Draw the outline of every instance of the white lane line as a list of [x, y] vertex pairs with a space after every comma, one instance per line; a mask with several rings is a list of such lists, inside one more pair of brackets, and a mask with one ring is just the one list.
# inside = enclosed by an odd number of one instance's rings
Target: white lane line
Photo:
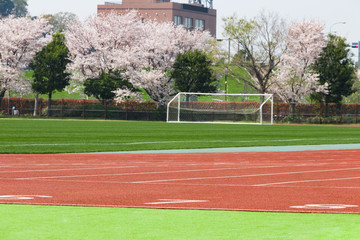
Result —
[[[90, 177], [111, 176], [124, 176], [137, 175], [158, 174], [176, 173], [197, 172], [214, 171], [233, 170], [250, 169], [246, 167], [241, 167], [243, 168], [231, 168], [201, 169], [186, 170], [166, 171], [147, 172], [131, 173], [125, 173], [105, 174], [84, 175], [74, 175], [56, 176], [38, 177], [18, 178], [12, 178], [10, 179], [21, 180], [25, 180], [46, 179], [50, 179], [67, 178], [71, 178]], [[273, 168], [277, 166], [275, 166], [266, 166], [265, 168]], [[251, 169], [254, 168], [264, 168], [264, 165], [260, 167], [251, 167]]]
[[299, 206], [290, 206], [290, 208], [303, 209], [316, 209], [333, 210], [351, 208], [357, 208], [360, 206], [356, 205], [340, 204], [305, 204], [307, 205]]
[[228, 176], [208, 177], [186, 178], [168, 179], [153, 180], [145, 181], [137, 181], [131, 183], [155, 183], [162, 182], [183, 181], [199, 180], [218, 179], [235, 178], [254, 177], [269, 176], [286, 175], [297, 174], [310, 173], [331, 172], [339, 171], [354, 170], [359, 170], [360, 168], [345, 168], [341, 169], [337, 169], [317, 170], [306, 171], [290, 172], [271, 173], [259, 174], [239, 175], [232, 176]]
[[202, 203], [209, 202], [209, 200], [192, 200], [176, 199], [158, 199], [158, 202], [151, 202], [145, 203], [143, 204], [150, 205], [154, 205], [171, 204], [175, 204], [192, 203]]
[[284, 182], [278, 182], [262, 184], [251, 185], [254, 186], [265, 186], [278, 185], [287, 184], [298, 183], [315, 182], [338, 181], [345, 180], [349, 180], [360, 179], [360, 177], [348, 177], [346, 178], [337, 178], [325, 179], [307, 180], [292, 181]]
[[[250, 185], [242, 184], [224, 184], [214, 183], [216, 184], [208, 183], [210, 184], [202, 183], [180, 183], [166, 182], [163, 182], [159, 183], [147, 183], [145, 184], [160, 185], [173, 185], [194, 186], [210, 186], [214, 187], [215, 186], [236, 187], [263, 187], [261, 186]], [[86, 183], [95, 183], [116, 184], [134, 184], [133, 182], [119, 181], [94, 180], [82, 180], [76, 179], [78, 180], [64, 179], [55, 179], [52, 181], [61, 182], [65, 182]], [[273, 185], [270, 187], [287, 188], [304, 188], [325, 189], [360, 189], [360, 185], [359, 187], [349, 187], [345, 186], [341, 187], [333, 186], [285, 186]], [[6, 179], [0, 178], [0, 180], [10, 180]], [[18, 179], [9, 179], [11, 180], [16, 180]]]
[[52, 196], [36, 195], [0, 195], [0, 200], [34, 200], [36, 198], [52, 198]]
[[50, 169], [34, 170], [30, 170], [6, 171], [0, 171], [0, 173], [19, 173], [36, 172], [49, 172], [66, 171], [74, 171], [91, 170], [96, 170], [111, 169], [115, 169], [132, 168], [138, 168], [138, 166], [123, 166], [121, 167], [103, 167], [85, 168], [81, 168], [63, 169]]

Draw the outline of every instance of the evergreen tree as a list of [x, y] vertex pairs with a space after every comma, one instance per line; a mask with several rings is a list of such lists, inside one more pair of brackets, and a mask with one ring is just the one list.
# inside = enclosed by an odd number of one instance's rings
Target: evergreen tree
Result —
[[120, 71], [109, 71], [109, 73], [102, 72], [97, 78], [89, 78], [85, 80], [84, 84], [85, 88], [84, 93], [90, 96], [93, 96], [101, 102], [105, 106], [107, 102], [105, 100], [113, 100], [116, 95], [115, 90], [120, 89], [127, 89], [133, 92], [138, 92], [139, 90], [134, 87], [129, 81], [122, 76]]
[[24, 17], [28, 14], [27, 5], [28, 7], [27, 0], [12, 0], [13, 4], [14, 4], [14, 8], [12, 14], [13, 14], [17, 17]]
[[0, 15], [3, 15], [1, 16], [6, 17], [11, 14], [15, 6], [14, 5], [13, 1], [11, 0], [0, 0]]
[[340, 110], [342, 98], [351, 95], [354, 91], [352, 87], [354, 83], [355, 75], [355, 65], [351, 59], [350, 46], [346, 43], [346, 39], [335, 35], [330, 34], [328, 37], [328, 43], [314, 64], [313, 68], [319, 75], [319, 83], [322, 85], [327, 85], [327, 92], [314, 95], [314, 98], [319, 100], [325, 102], [325, 116], [328, 116], [328, 103], [336, 103], [338, 111]]
[[64, 42], [65, 38], [64, 34], [59, 32], [53, 35], [53, 40], [40, 51], [36, 55], [34, 59], [30, 64], [30, 68], [34, 71], [32, 87], [33, 90], [42, 94], [48, 94], [49, 98], [48, 105], [48, 116], [51, 116], [51, 106], [52, 94], [55, 90], [62, 91], [69, 83], [70, 77], [70, 73], [66, 73], [66, 68], [67, 64], [71, 62], [69, 59], [69, 51], [67, 47]]
[[196, 50], [192, 51], [187, 51], [183, 53], [178, 54], [177, 56], [171, 72], [171, 78], [175, 80], [175, 87], [177, 91], [182, 92], [202, 92], [209, 93], [217, 91], [216, 80], [211, 67], [211, 62], [203, 51]]

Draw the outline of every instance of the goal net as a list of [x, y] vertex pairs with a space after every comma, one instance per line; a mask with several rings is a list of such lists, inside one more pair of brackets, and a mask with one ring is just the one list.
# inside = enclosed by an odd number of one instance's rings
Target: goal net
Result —
[[177, 94], [168, 104], [167, 109], [167, 122], [186, 122], [209, 123], [222, 123], [267, 124], [273, 124], [273, 94], [230, 94], [192, 93], [186, 93], [182, 92]]

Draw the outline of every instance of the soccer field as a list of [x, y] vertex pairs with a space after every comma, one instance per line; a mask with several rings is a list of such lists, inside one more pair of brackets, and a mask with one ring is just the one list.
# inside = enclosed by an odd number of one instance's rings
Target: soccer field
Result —
[[170, 124], [162, 122], [141, 122], [107, 121], [55, 120], [34, 120], [0, 119], [0, 153], [67, 153], [102, 152], [179, 149], [220, 148], [260, 146], [283, 146], [360, 143], [360, 127], [337, 126], [271, 125], [238, 125], [216, 124]]
[[[92, 176], [101, 181], [122, 181], [116, 168], [112, 167], [122, 162], [115, 160], [108, 160], [107, 166], [95, 165], [103, 159], [108, 159], [105, 153], [90, 159], [88, 164], [76, 158], [73, 167], [54, 158], [47, 162], [46, 155], [39, 156], [33, 155], [2, 155], [3, 160], [0, 164], [0, 192], [9, 189], [14, 196], [0, 194], [0, 240], [71, 239], [77, 240], [120, 239], [172, 239], [229, 239], [260, 240], [266, 239], [307, 240], [358, 239], [360, 215], [356, 214], [291, 213], [230, 211], [178, 210], [127, 208], [52, 206], [22, 205], [20, 199], [18, 204], [5, 204], [7, 199], [15, 198], [22, 194], [20, 188], [26, 189], [27, 194], [35, 195], [36, 186], [52, 186], [51, 193], [61, 192], [72, 201], [72, 196], [81, 196], [81, 184], [96, 185], [87, 178]], [[274, 146], [278, 150], [282, 146], [320, 145], [343, 144], [360, 144], [360, 128], [356, 126], [317, 126], [269, 125], [259, 126], [251, 125], [169, 124], [161, 122], [82, 121], [76, 120], [40, 120], [0, 119], [0, 152], [4, 154], [19, 153], [73, 153], [184, 149], [200, 149], [237, 147]], [[308, 161], [298, 162], [284, 162], [288, 168], [296, 166], [296, 170], [272, 171], [267, 168], [260, 172], [261, 168], [269, 164], [258, 158], [253, 163], [250, 159], [236, 162], [236, 153], [233, 160], [227, 159], [219, 160], [221, 164], [229, 165], [208, 166], [195, 165], [193, 160], [179, 157], [179, 161], [189, 164], [173, 169], [172, 174], [184, 171], [184, 175], [177, 177], [182, 179], [187, 177], [190, 185], [227, 178], [230, 174], [222, 175], [207, 175], [195, 182], [192, 173], [196, 174], [205, 168], [217, 171], [238, 171], [244, 167], [251, 167], [257, 174], [251, 173], [252, 181], [269, 176], [266, 180], [274, 181], [273, 174], [284, 175], [287, 179], [289, 174], [299, 173], [292, 180], [296, 186], [292, 191], [300, 192], [303, 187], [296, 178], [314, 176], [331, 180], [335, 179], [324, 173], [329, 171], [341, 172], [343, 176], [335, 176], [346, 180], [346, 186], [352, 186], [353, 191], [357, 192], [356, 182], [358, 178], [356, 175], [358, 160], [354, 154], [350, 160], [332, 161], [333, 155], [326, 155], [326, 151], [316, 153], [328, 157], [329, 161], [317, 160], [308, 152]], [[155, 166], [145, 166], [153, 161], [137, 160], [137, 165], [124, 162], [126, 169], [119, 165], [124, 179], [129, 179], [128, 174], [141, 177], [135, 168], [150, 167], [147, 174], [152, 172], [156, 178], [161, 176], [159, 170], [149, 170]], [[83, 178], [82, 182], [78, 180], [69, 182], [69, 187], [61, 190], [57, 184], [70, 177]], [[283, 153], [281, 158], [272, 160], [282, 165], [282, 159], [296, 159]], [[124, 184], [120, 183], [110, 183], [121, 194]], [[142, 188], [145, 195], [151, 195], [151, 184]], [[166, 164], [167, 154], [162, 160], [154, 159], [158, 164]], [[207, 193], [202, 196], [210, 199], [216, 193]], [[353, 204], [360, 205], [360, 201], [355, 195]], [[104, 182], [101, 191], [106, 192], [107, 186]], [[316, 170], [300, 170], [314, 166]], [[342, 155], [340, 150], [336, 158], [343, 159]], [[67, 154], [59, 160], [72, 157]], [[12, 163], [6, 159], [18, 159]], [[35, 187], [25, 187], [25, 176], [27, 185]], [[80, 168], [89, 172], [79, 172]], [[231, 177], [239, 173], [231, 172]], [[211, 160], [204, 158], [205, 163]], [[169, 179], [176, 178], [173, 174]], [[251, 186], [241, 186], [246, 189]], [[318, 187], [320, 196], [322, 190]], [[262, 156], [262, 152], [255, 155]], [[232, 180], [231, 185], [237, 183]]]

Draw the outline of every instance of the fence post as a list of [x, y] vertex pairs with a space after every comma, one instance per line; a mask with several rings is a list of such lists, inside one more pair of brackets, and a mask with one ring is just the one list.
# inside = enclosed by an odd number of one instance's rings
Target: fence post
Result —
[[279, 123], [280, 119], [280, 114], [279, 103], [278, 98], [276, 103], [277, 111], [276, 109], [277, 114], [276, 123]]
[[106, 121], [107, 117], [107, 100], [104, 100], [104, 118]]
[[2, 101], [0, 103], [0, 112], [3, 112], [4, 110], [3, 106], [4, 98], [2, 98]]
[[[235, 123], [236, 119], [236, 108], [237, 102], [234, 102], [230, 104], [233, 106], [233, 120]], [[243, 101], [244, 103], [244, 98]]]
[[[193, 121], [193, 111], [191, 111], [191, 121]], [[195, 103], [191, 102], [191, 104], [190, 108], [193, 109], [193, 104]], [[213, 120], [214, 122], [214, 118], [213, 116]]]
[[18, 99], [19, 103], [19, 110], [18, 108], [19, 114], [19, 118], [21, 114], [22, 116], [22, 98], [21, 97]]
[[8, 115], [11, 115], [10, 108], [10, 90], [8, 90], [9, 94], [8, 92], [8, 107], [7, 105], [8, 109]]
[[61, 104], [60, 115], [62, 119], [64, 116], [64, 99], [61, 99]]
[[355, 124], [357, 124], [358, 120], [358, 104], [355, 104]]
[[343, 104], [341, 104], [340, 107], [340, 124], [344, 123], [343, 122]]
[[39, 105], [40, 103], [39, 107], [40, 106], [39, 111], [39, 115], [41, 118], [41, 114], [43, 109], [43, 104], [45, 104], [44, 101], [43, 97], [42, 99], [41, 97], [40, 101]]
[[128, 100], [126, 100], [125, 102], [125, 106], [126, 112], [125, 119], [127, 122], [128, 118]]
[[42, 108], [42, 98], [39, 98], [38, 101], [38, 114], [39, 118], [41, 118]]
[[150, 102], [146, 102], [147, 110], [147, 120], [150, 121]]
[[83, 116], [84, 120], [86, 117], [86, 113], [85, 109], [86, 101], [87, 100], [83, 99]]

